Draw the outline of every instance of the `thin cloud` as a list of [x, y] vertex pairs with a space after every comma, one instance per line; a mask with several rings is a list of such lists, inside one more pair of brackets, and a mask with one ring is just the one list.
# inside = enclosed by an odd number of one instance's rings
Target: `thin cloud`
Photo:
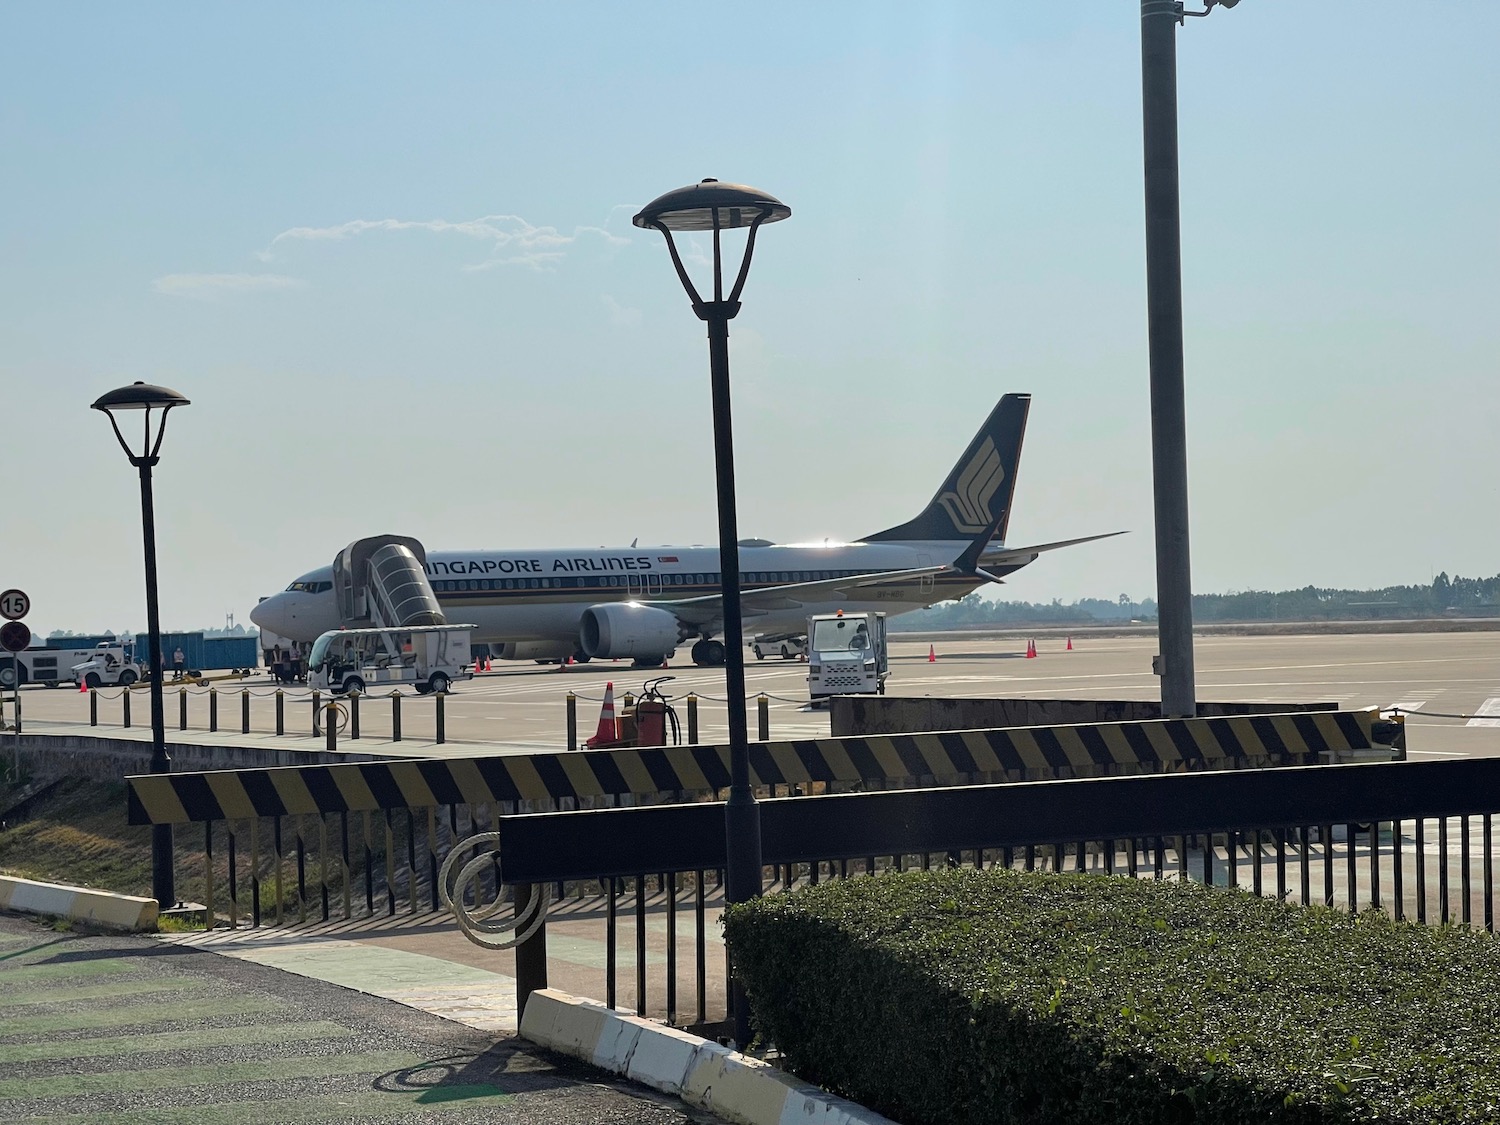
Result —
[[635, 327], [641, 323], [642, 316], [641, 309], [622, 305], [612, 296], [605, 293], [602, 298], [609, 315], [610, 323], [618, 327]]
[[153, 288], [163, 294], [201, 299], [212, 299], [233, 294], [274, 291], [302, 288], [307, 284], [306, 280], [281, 275], [269, 274], [223, 273], [218, 274], [198, 273], [167, 274], [153, 280]]
[[625, 246], [629, 241], [598, 226], [577, 226], [568, 234], [550, 226], [537, 226], [516, 215], [487, 215], [475, 219], [456, 221], [444, 220], [359, 219], [327, 227], [295, 227], [279, 233], [257, 256], [262, 261], [272, 261], [279, 249], [292, 242], [325, 242], [344, 241], [368, 235], [413, 231], [446, 236], [451, 235], [489, 244], [489, 256], [483, 261], [464, 266], [465, 271], [480, 271], [503, 265], [519, 265], [542, 269], [561, 260], [572, 247], [586, 240], [598, 240], [611, 247]]

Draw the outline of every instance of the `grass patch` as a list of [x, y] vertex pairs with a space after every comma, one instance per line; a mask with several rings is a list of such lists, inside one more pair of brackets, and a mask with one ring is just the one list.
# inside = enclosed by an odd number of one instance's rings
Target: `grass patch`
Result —
[[[0, 874], [148, 897], [152, 896], [151, 828], [126, 824], [126, 784], [71, 779], [32, 808], [29, 819], [0, 832]], [[322, 892], [317, 880], [327, 870], [331, 912], [341, 914], [344, 892], [339, 857], [341, 842], [337, 818], [319, 819], [313, 816], [286, 816], [282, 819], [281, 901], [283, 918], [297, 920], [296, 841], [302, 832], [308, 899], [304, 909], [308, 918], [321, 916]], [[248, 919], [252, 910], [252, 867], [258, 858], [262, 918], [270, 922], [276, 918], [277, 884], [273, 854], [275, 822], [268, 816], [258, 821], [258, 857], [251, 845], [250, 821], [238, 819], [237, 891], [239, 916]], [[365, 849], [369, 846], [377, 913], [386, 907], [384, 881], [387, 844], [382, 818], [372, 817], [367, 840], [364, 815], [349, 815], [351, 872], [349, 890], [354, 912], [363, 913]], [[177, 824], [174, 829], [174, 860], [178, 898], [207, 904], [204, 824]], [[215, 828], [213, 907], [219, 920], [229, 916], [229, 873], [227, 828], [221, 821]], [[406, 909], [406, 814], [398, 811], [392, 842], [398, 879], [397, 910]], [[202, 928], [202, 914], [196, 921], [163, 919], [160, 929], [171, 932]], [[16, 788], [0, 786], [0, 807]], [[426, 831], [419, 811], [419, 835]], [[424, 887], [418, 902], [429, 901]], [[419, 851], [419, 868], [426, 861]]]
[[1484, 934], [1395, 923], [1374, 912], [1355, 918], [1325, 909], [1290, 907], [1230, 889], [1084, 875], [954, 870], [842, 880], [730, 908], [725, 937], [747, 984], [757, 1025], [799, 1074], [905, 1122], [1142, 1125], [1233, 1122], [1340, 1123], [1493, 1122], [1500, 1118], [1500, 945]]
[[189, 933], [202, 932], [207, 928], [203, 913], [195, 912], [190, 915], [163, 915], [158, 918], [157, 931], [161, 933]]
[[31, 818], [0, 833], [0, 873], [38, 880], [147, 896], [151, 893], [150, 829], [126, 825], [125, 785], [72, 779], [35, 809]]

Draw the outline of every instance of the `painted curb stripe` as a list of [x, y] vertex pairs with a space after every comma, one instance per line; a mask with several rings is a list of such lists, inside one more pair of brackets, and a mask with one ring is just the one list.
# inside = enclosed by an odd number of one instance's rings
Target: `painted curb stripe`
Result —
[[981, 772], [977, 763], [972, 755], [962, 734], [956, 732], [940, 734], [936, 737], [943, 752], [952, 763], [957, 774], [966, 775]]
[[[18, 912], [60, 917], [80, 921], [91, 921], [128, 930], [155, 929], [159, 905], [152, 899], [0, 875], [0, 907]], [[0, 971], [0, 980], [6, 976]]]
[[320, 810], [332, 812], [347, 812], [349, 807], [337, 783], [326, 767], [311, 767], [304, 771], [303, 779], [309, 793]]
[[1293, 725], [1311, 753], [1315, 754], [1331, 750], [1326, 740], [1319, 725], [1312, 716], [1293, 716]]
[[[1002, 772], [1017, 775], [1096, 776], [1102, 773], [1218, 768], [1249, 764], [1302, 765], [1330, 752], [1371, 749], [1375, 711], [1325, 712], [1011, 728], [750, 744], [751, 783], [760, 786], [816, 783], [879, 784], [925, 779], [951, 784], [981, 773]], [[723, 791], [730, 780], [727, 746], [692, 746], [437, 760], [405, 760], [141, 776], [127, 779], [129, 824], [141, 825], [523, 801], [542, 802], [567, 798]]]
[[204, 775], [225, 817], [231, 819], [247, 819], [256, 815], [256, 811], [243, 786], [231, 774], [215, 771]]
[[1215, 737], [1224, 756], [1230, 759], [1240, 759], [1250, 757], [1239, 740], [1234, 725], [1226, 719], [1217, 718], [1208, 720], [1208, 728]]
[[1193, 736], [1193, 731], [1189, 724], [1174, 724], [1165, 724], [1166, 728], [1163, 732], [1175, 747], [1181, 759], [1187, 763], [1201, 765], [1212, 759], [1202, 752]]
[[718, 1044], [549, 988], [531, 994], [520, 1022], [520, 1037], [660, 1091], [681, 1097], [683, 1101], [744, 1125], [777, 1125], [797, 1121], [822, 1121], [839, 1125], [895, 1125], [886, 1118], [793, 1077], [760, 1060], [734, 1053]]
[[977, 770], [987, 773], [999, 772], [1005, 769], [989, 741], [979, 732], [958, 732], [962, 742]]
[[[725, 760], [720, 756], [718, 748], [695, 746], [689, 748], [693, 758], [708, 784], [710, 789], [723, 789], [729, 787], [731, 779], [730, 772]], [[617, 778], [621, 775], [615, 763], [608, 754], [598, 755]]]

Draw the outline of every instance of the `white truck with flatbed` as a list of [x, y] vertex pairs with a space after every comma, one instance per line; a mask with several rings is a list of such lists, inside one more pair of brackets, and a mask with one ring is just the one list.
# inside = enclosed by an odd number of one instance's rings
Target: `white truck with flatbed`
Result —
[[[15, 685], [44, 684], [56, 687], [65, 685], [73, 681], [72, 670], [76, 665], [88, 661], [95, 655], [96, 649], [91, 647], [70, 648], [56, 647], [32, 647], [17, 653], [0, 653], [0, 682], [7, 688]], [[119, 652], [119, 646], [100, 646], [113, 647]]]
[[770, 656], [778, 655], [784, 660], [791, 660], [805, 656], [807, 649], [807, 637], [795, 634], [774, 634], [757, 637], [749, 644], [757, 660], [763, 660]]
[[403, 627], [342, 629], [325, 632], [314, 642], [308, 657], [308, 683], [311, 688], [342, 694], [357, 692], [363, 694], [375, 687], [412, 684], [418, 693], [446, 692], [454, 681], [471, 679], [470, 638], [473, 625], [432, 625]]

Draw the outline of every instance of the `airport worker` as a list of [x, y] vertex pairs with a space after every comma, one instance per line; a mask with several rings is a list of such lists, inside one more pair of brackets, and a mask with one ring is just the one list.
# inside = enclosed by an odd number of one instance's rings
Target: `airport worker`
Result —
[[180, 681], [183, 677], [185, 661], [185, 654], [179, 645], [175, 650], [173, 655], [174, 675], [174, 681]]

